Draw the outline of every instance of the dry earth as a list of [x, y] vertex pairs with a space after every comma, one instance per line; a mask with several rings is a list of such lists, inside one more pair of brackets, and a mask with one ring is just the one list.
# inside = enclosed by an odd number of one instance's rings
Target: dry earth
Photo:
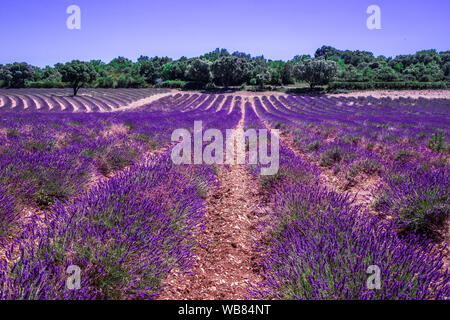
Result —
[[371, 96], [376, 98], [389, 97], [393, 99], [398, 98], [406, 98], [408, 97], [416, 99], [421, 97], [424, 98], [435, 98], [450, 99], [450, 90], [374, 90], [372, 91], [359, 91], [346, 93], [334, 94], [330, 94], [327, 96], [334, 97], [367, 97]]
[[[205, 217], [206, 226], [203, 232], [197, 232], [197, 239], [200, 245], [195, 249], [196, 261], [194, 269], [189, 273], [180, 273], [175, 271], [170, 274], [166, 285], [160, 294], [159, 299], [166, 300], [176, 299], [181, 300], [220, 300], [243, 299], [248, 296], [249, 283], [255, 284], [262, 280], [259, 272], [258, 255], [254, 245], [264, 236], [257, 228], [264, 216], [264, 208], [260, 206], [262, 194], [259, 183], [247, 170], [244, 165], [231, 165], [218, 167], [218, 178], [221, 185], [207, 195], [207, 211]], [[243, 116], [237, 128], [243, 128], [244, 110], [243, 108]]]

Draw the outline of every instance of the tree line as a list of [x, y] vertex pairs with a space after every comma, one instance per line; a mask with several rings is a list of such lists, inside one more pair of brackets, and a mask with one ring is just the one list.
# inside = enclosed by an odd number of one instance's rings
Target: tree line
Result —
[[271, 86], [284, 86], [305, 83], [311, 87], [327, 85], [332, 81], [337, 88], [339, 84], [384, 83], [395, 83], [401, 87], [403, 83], [433, 83], [450, 81], [450, 51], [438, 52], [434, 50], [425, 50], [409, 55], [400, 55], [394, 58], [382, 56], [375, 57], [373, 53], [366, 51], [339, 50], [329, 46], [323, 46], [316, 51], [314, 56], [306, 55], [298, 55], [287, 61], [267, 59], [263, 56], [254, 57], [242, 52], [229, 53], [226, 49], [218, 49], [195, 58], [180, 57], [177, 61], [167, 57], [155, 57], [141, 56], [135, 61], [119, 56], [108, 63], [97, 60], [86, 62], [75, 60], [64, 64], [59, 63], [41, 68], [24, 63], [14, 63], [0, 66], [0, 87], [11, 88], [36, 87], [72, 87], [75, 96], [81, 86], [107, 88], [138, 88], [151, 86], [164, 87], [179, 87], [195, 89], [206, 89], [238, 87], [245, 90], [248, 86], [261, 89]]

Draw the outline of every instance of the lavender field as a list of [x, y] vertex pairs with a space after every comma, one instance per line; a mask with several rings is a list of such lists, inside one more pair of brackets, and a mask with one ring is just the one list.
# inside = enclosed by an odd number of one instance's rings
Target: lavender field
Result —
[[[54, 89], [0, 90], [0, 299], [289, 299], [450, 299], [450, 255], [446, 243], [449, 239], [450, 107], [450, 99], [410, 98], [341, 97], [240, 92], [219, 94], [177, 92], [159, 89], [83, 89], [78, 97], [68, 97], [69, 91]], [[202, 120], [204, 131], [211, 127], [222, 131], [233, 128], [278, 130], [280, 139], [280, 167], [276, 175], [260, 176], [260, 164], [217, 164], [174, 165], [170, 153], [179, 142], [170, 139], [174, 129], [185, 128], [192, 132], [194, 121]], [[67, 284], [69, 266], [77, 266], [81, 271], [81, 282], [76, 291]], [[367, 286], [368, 270], [374, 266], [380, 270], [381, 287]], [[143, 100], [157, 94], [155, 99]]]
[[0, 112], [101, 112], [112, 111], [127, 106], [136, 101], [160, 93], [168, 91], [163, 89], [151, 89], [85, 89], [81, 90], [81, 95], [73, 97], [71, 89], [0, 89]]

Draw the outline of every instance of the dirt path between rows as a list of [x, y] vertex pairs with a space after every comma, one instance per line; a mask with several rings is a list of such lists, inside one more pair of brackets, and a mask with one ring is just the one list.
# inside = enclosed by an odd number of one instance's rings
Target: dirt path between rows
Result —
[[134, 101], [131, 103], [118, 109], [105, 111], [106, 112], [124, 111], [126, 110], [138, 108], [146, 105], [156, 101], [164, 97], [178, 93], [178, 91], [170, 89], [169, 90], [169, 91], [152, 95], [145, 98]]
[[420, 98], [435, 99], [450, 99], [450, 90], [369, 90], [365, 91], [357, 91], [344, 93], [334, 94], [327, 94], [328, 97], [356, 97], [354, 98], [363, 97], [372, 97], [377, 98], [390, 97], [391, 99], [406, 98], [411, 98], [416, 99]]
[[[258, 230], [257, 226], [264, 217], [264, 208], [260, 207], [262, 200], [262, 195], [259, 183], [247, 170], [244, 165], [232, 165], [218, 167], [218, 178], [220, 186], [208, 194], [206, 199], [207, 205], [205, 217], [206, 226], [204, 232], [197, 232], [196, 236], [199, 246], [195, 249], [196, 261], [194, 269], [189, 273], [181, 273], [173, 272], [168, 276], [167, 284], [162, 290], [159, 299], [164, 300], [220, 300], [243, 299], [248, 297], [249, 282], [255, 284], [263, 280], [260, 275], [259, 256], [254, 246], [261, 238], [263, 233]], [[242, 129], [244, 116], [236, 127]]]

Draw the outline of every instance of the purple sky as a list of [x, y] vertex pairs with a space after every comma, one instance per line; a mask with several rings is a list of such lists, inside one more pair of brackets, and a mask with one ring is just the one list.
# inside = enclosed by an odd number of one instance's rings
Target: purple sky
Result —
[[[106, 62], [120, 55], [135, 60], [139, 55], [179, 57], [183, 55], [191, 58], [219, 47], [226, 48], [231, 52], [238, 50], [255, 55], [264, 54], [266, 58], [287, 60], [298, 54], [313, 54], [317, 48], [325, 44], [341, 49], [356, 49], [372, 51], [376, 55], [392, 56], [411, 53], [424, 49], [449, 50], [450, 18], [450, 0], [348, 0], [344, 1], [328, 0], [178, 0], [174, 1], [138, 0], [1, 0], [0, 38], [2, 42], [0, 53], [0, 64], [22, 61], [41, 66], [77, 59], [83, 60], [100, 59]], [[66, 8], [73, 3], [81, 8], [81, 30], [69, 30], [66, 26]], [[366, 26], [367, 15], [366, 10], [371, 3], [381, 7], [381, 30], [369, 30]]]

